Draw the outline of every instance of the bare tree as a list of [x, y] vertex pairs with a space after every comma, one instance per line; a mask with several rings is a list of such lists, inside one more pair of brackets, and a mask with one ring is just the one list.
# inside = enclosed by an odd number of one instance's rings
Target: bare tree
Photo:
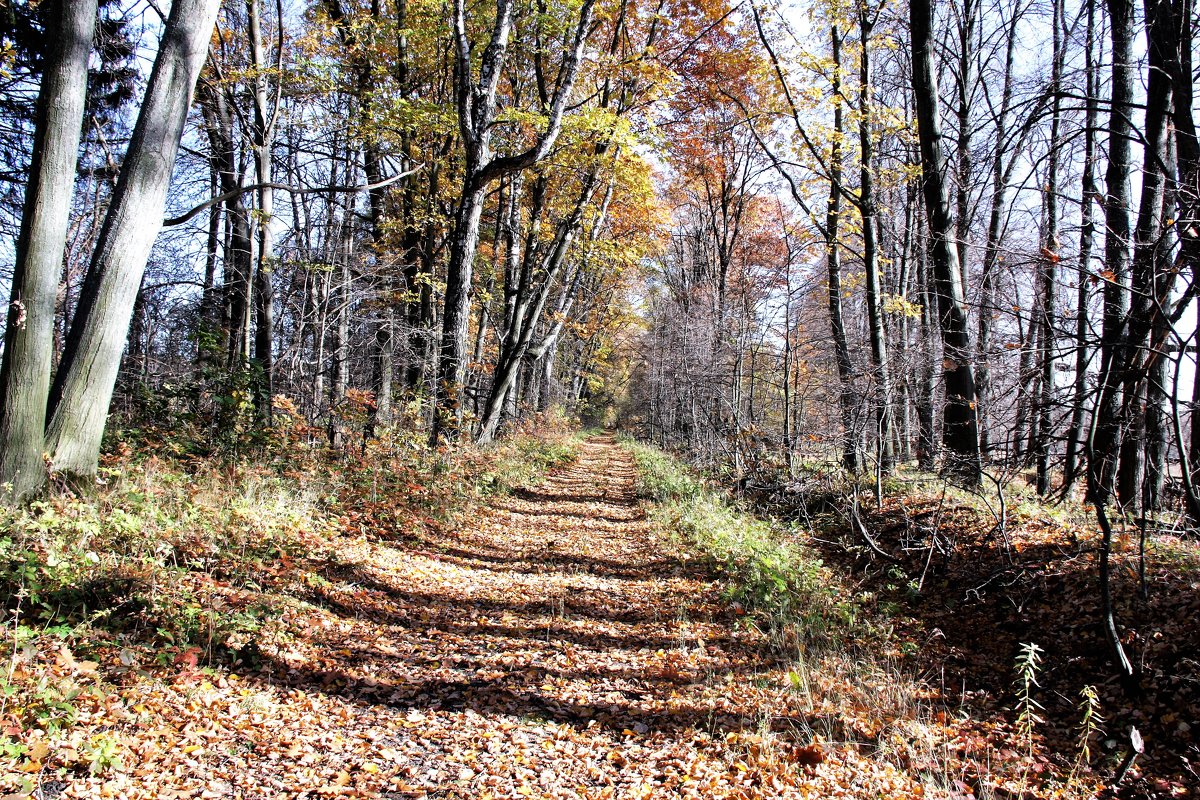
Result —
[[971, 365], [971, 347], [962, 278], [956, 252], [950, 242], [952, 231], [946, 182], [946, 164], [942, 146], [937, 82], [930, 42], [933, 11], [932, 0], [912, 0], [910, 8], [913, 66], [913, 92], [918, 122], [926, 213], [932, 239], [932, 264], [944, 351], [944, 380], [946, 396], [943, 412], [943, 441], [952, 459], [951, 467], [967, 483], [977, 483], [981, 472], [974, 377]]

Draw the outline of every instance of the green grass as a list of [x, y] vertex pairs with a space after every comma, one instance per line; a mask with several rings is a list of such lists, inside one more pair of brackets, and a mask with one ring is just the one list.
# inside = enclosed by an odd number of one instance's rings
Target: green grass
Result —
[[476, 484], [484, 493], [509, 492], [518, 487], [539, 483], [550, 470], [576, 460], [580, 446], [585, 437], [584, 433], [564, 433], [560, 432], [547, 436], [525, 434], [501, 440], [490, 449], [495, 457], [494, 465], [478, 477]]
[[794, 532], [761, 519], [740, 508], [681, 463], [656, 448], [626, 439], [622, 444], [633, 454], [638, 468], [638, 492], [645, 498], [653, 501], [652, 514], [659, 526], [693, 547], [725, 581], [727, 598], [746, 607], [776, 631], [792, 633], [807, 645], [840, 640], [859, 619], [858, 606], [816, 554], [799, 542]]

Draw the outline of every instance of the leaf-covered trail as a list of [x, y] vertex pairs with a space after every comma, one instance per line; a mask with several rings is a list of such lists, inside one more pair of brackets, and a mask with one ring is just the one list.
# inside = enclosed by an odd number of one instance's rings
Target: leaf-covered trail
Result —
[[332, 795], [403, 797], [750, 797], [915, 796], [921, 790], [905, 775], [868, 759], [851, 746], [806, 746], [812, 731], [835, 730], [788, 686], [787, 664], [774, 662], [762, 634], [737, 622], [709, 575], [685, 562], [653, 529], [635, 495], [633, 460], [609, 438], [585, 441], [578, 461], [550, 475], [541, 485], [495, 499], [487, 513], [444, 541], [417, 547], [359, 537], [336, 547], [337, 560], [303, 606], [289, 610], [286, 621], [297, 634], [263, 642], [264, 666], [251, 675], [206, 677], [184, 669], [171, 683], [147, 681], [127, 687], [121, 699], [130, 770], [115, 778], [83, 778], [63, 796], [94, 796], [107, 779], [113, 796], [294, 797]]

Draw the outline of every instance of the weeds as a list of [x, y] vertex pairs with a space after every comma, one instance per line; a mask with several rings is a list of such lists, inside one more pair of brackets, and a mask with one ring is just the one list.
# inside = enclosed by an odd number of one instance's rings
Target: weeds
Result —
[[[901, 612], [900, 602], [877, 600], [866, 594], [853, 594], [801, 541], [804, 532], [769, 523], [745, 513], [705, 482], [659, 450], [627, 441], [640, 469], [639, 491], [654, 503], [651, 512], [660, 525], [700, 554], [725, 580], [727, 597], [755, 612], [776, 633], [775, 642], [789, 645], [790, 664], [777, 681], [781, 688], [797, 695], [807, 718], [821, 724], [805, 724], [806, 736], [828, 742], [842, 741], [874, 753], [905, 771], [921, 774], [934, 795], [989, 797], [1019, 785], [1024, 792], [1031, 772], [1043, 773], [1048, 767], [1038, 732], [1044, 712], [1036, 697], [1043, 652], [1036, 644], [1022, 645], [1017, 661], [1015, 738], [1022, 753], [1014, 759], [1003, 741], [981, 735], [991, 721], [974, 722], [968, 709], [951, 707], [930, 685], [914, 676], [912, 668], [925, 645], [893, 634], [887, 616]], [[814, 476], [802, 482], [802, 515], [846, 501], [824, 500], [826, 493], [840, 491], [835, 478]], [[906, 593], [910, 602], [920, 596], [923, 582], [892, 563], [879, 576], [891, 597]], [[930, 479], [927, 484], [944, 494], [930, 532], [938, 535], [942, 506], [949, 500], [970, 510], [986, 505], [983, 499]], [[1095, 692], [1080, 706], [1084, 716], [1080, 729], [1081, 765], [1091, 757], [1086, 748], [1101, 724]], [[1090, 791], [1089, 784], [1072, 773], [1068, 782], [1077, 795]], [[1053, 785], [1055, 778], [1042, 775], [1042, 781]]]
[[1037, 676], [1040, 669], [1042, 649], [1034, 643], [1022, 643], [1020, 647], [1015, 664], [1017, 676], [1016, 686], [1017, 692], [1017, 716], [1016, 725], [1018, 737], [1026, 747], [1028, 754], [1032, 757], [1034, 746], [1034, 733], [1037, 726], [1043, 724], [1045, 720], [1039, 715], [1043, 707], [1033, 696], [1034, 687], [1038, 686]]
[[[105, 485], [92, 495], [55, 494], [22, 508], [0, 507], [0, 653], [0, 760], [35, 771], [40, 759], [24, 742], [59, 740], [75, 726], [81, 704], [94, 704], [117, 674], [146, 675], [155, 668], [201, 669], [218, 662], [245, 667], [258, 663], [261, 653], [291, 636], [284, 614], [329, 580], [321, 573], [333, 560], [338, 536], [402, 537], [460, 521], [489, 496], [534, 479], [548, 469], [574, 457], [578, 443], [561, 421], [543, 421], [539, 437], [522, 430], [486, 449], [465, 447], [439, 454], [400, 431], [386, 431], [356, 453], [331, 453], [324, 459], [298, 449], [297, 457], [257, 463], [199, 460], [167, 442], [150, 458], [114, 443], [117, 454], [105, 456]], [[97, 776], [122, 765], [120, 740], [103, 735], [78, 744], [79, 763]]]
[[637, 461], [639, 494], [657, 501], [653, 512], [664, 529], [675, 533], [697, 550], [726, 580], [726, 599], [757, 613], [775, 632], [798, 635], [810, 644], [838, 638], [857, 618], [857, 606], [837, 591], [837, 583], [816, 556], [766, 522], [741, 511], [661, 451], [632, 442], [625, 443]]
[[1088, 766], [1091, 761], [1091, 741], [1094, 735], [1103, 735], [1103, 730], [1099, 727], [1104, 724], [1104, 718], [1099, 711], [1099, 698], [1095, 688], [1089, 685], [1081, 689], [1079, 705], [1081, 720], [1078, 727], [1077, 756], [1071, 772], [1070, 782], [1073, 783], [1079, 770]]

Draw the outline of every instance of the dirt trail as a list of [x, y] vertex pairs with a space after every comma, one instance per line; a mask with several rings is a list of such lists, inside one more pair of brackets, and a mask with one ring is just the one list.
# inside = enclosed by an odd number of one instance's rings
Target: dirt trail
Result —
[[141, 738], [135, 748], [148, 776], [166, 748], [188, 748], [185, 766], [125, 793], [129, 796], [200, 796], [165, 789], [204, 786], [212, 797], [362, 796], [451, 798], [526, 797], [826, 797], [834, 793], [909, 796], [908, 778], [864, 761], [853, 748], [803, 747], [822, 721], [801, 714], [799, 694], [789, 688], [786, 664], [775, 663], [760, 632], [736, 624], [711, 578], [685, 562], [655, 533], [635, 495], [633, 459], [609, 438], [596, 437], [583, 444], [579, 460], [549, 476], [541, 485], [498, 498], [488, 512], [449, 538], [420, 547], [361, 539], [338, 546], [338, 563], [287, 622], [307, 634], [266, 643], [266, 666], [253, 678], [181, 678], [175, 685], [151, 690], [191, 721]]

